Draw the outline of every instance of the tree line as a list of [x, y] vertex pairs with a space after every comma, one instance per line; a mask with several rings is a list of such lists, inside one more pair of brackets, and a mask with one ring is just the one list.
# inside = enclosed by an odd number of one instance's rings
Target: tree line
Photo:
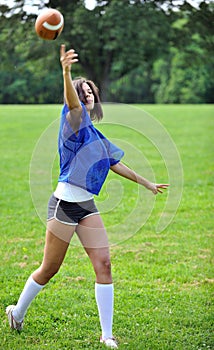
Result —
[[55, 41], [46, 41], [37, 37], [34, 28], [36, 15], [25, 11], [25, 0], [16, 0], [12, 8], [7, 5], [0, 5], [0, 103], [4, 104], [29, 103], [61, 103], [63, 90], [59, 54], [60, 45], [65, 42], [67, 49], [72, 47], [79, 53], [79, 64], [74, 65], [72, 76], [84, 76], [95, 81], [99, 88], [103, 101], [126, 103], [214, 103], [214, 53], [213, 21], [214, 6], [212, 2], [202, 1], [198, 7], [193, 7], [186, 1], [175, 7], [173, 0], [164, 1], [144, 0], [110, 0], [106, 1], [98, 0], [96, 6], [92, 11], [86, 8], [83, 0], [64, 0], [60, 2], [56, 0], [44, 0], [39, 2], [40, 9], [46, 6], [58, 9], [64, 15], [65, 25], [61, 36]]

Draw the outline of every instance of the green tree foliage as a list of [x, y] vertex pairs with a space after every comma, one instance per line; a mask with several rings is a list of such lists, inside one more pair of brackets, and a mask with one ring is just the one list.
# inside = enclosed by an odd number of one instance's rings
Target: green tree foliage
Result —
[[214, 79], [214, 58], [212, 53], [214, 48], [214, 38], [212, 25], [213, 19], [214, 8], [213, 4], [207, 4], [203, 2], [198, 10], [193, 8], [186, 2], [181, 7], [179, 12], [177, 12], [174, 21], [171, 26], [172, 38], [172, 42], [169, 47], [169, 55], [160, 58], [154, 62], [153, 76], [154, 82], [152, 86], [155, 98], [155, 102], [166, 103], [209, 103], [213, 102]]
[[[80, 62], [88, 77], [94, 80], [99, 86], [104, 100], [110, 98], [114, 100], [120, 101], [120, 97], [118, 93], [112, 93], [116, 90], [118, 78], [121, 82], [124, 80], [120, 78], [126, 77], [129, 73], [133, 76], [135, 70], [139, 67], [144, 67], [147, 71], [151, 71], [153, 61], [166, 50], [165, 42], [169, 40], [170, 24], [164, 11], [157, 7], [152, 1], [144, 4], [140, 1], [118, 0], [110, 0], [112, 1], [99, 2], [97, 7], [92, 11], [85, 10], [82, 0], [78, 2], [79, 6], [75, 9], [75, 15], [71, 16], [70, 2], [63, 3], [59, 9], [65, 14], [65, 23], [69, 23], [69, 28], [65, 34], [67, 41], [71, 43], [80, 54]], [[50, 0], [50, 5], [54, 7], [55, 1]], [[128, 90], [132, 89], [130, 82]], [[124, 86], [124, 93], [126, 88]]]
[[21, 8], [20, 12], [14, 14], [16, 8], [12, 10], [5, 8], [1, 18], [0, 27], [0, 45], [5, 50], [1, 50], [1, 54], [0, 71], [1, 69], [0, 82], [1, 87], [0, 94], [0, 103], [52, 103], [54, 98], [58, 97], [59, 92], [56, 88], [56, 83], [59, 78], [59, 74], [55, 69], [56, 55], [52, 43], [41, 41], [35, 37], [34, 24], [35, 16], [28, 16]]
[[98, 0], [95, 9], [91, 11], [86, 8], [83, 0], [66, 0], [62, 1], [52, 0], [35, 1], [34, 4], [41, 8], [46, 6], [59, 9], [63, 13], [65, 21], [64, 29], [57, 41], [44, 41], [36, 36], [34, 26], [36, 15], [26, 13], [24, 9], [25, 0], [17, 0], [13, 8], [0, 5], [0, 43], [1, 47], [0, 58], [0, 103], [58, 103], [62, 101], [62, 84], [61, 69], [59, 61], [59, 49], [61, 43], [65, 43], [67, 48], [73, 47], [79, 54], [79, 64], [74, 66], [74, 75], [85, 75], [96, 82], [100, 89], [103, 101], [111, 101], [129, 103], [151, 102], [168, 103], [209, 103], [213, 102], [213, 37], [212, 23], [213, 19], [213, 4], [203, 0], [199, 8], [194, 8], [186, 1], [175, 9], [173, 1], [133, 0], [110, 0], [106, 1]]

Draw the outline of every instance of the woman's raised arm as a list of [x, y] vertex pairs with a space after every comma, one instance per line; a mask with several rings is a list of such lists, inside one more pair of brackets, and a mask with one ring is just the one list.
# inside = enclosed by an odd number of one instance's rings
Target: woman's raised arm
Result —
[[67, 105], [68, 105], [70, 112], [67, 118], [73, 129], [77, 129], [81, 122], [81, 118], [82, 108], [78, 95], [75, 88], [74, 87], [72, 82], [71, 71], [72, 64], [78, 62], [78, 55], [73, 48], [67, 51], [65, 51], [65, 45], [61, 45], [60, 52], [60, 60], [62, 67], [63, 74], [64, 88], [64, 97]]

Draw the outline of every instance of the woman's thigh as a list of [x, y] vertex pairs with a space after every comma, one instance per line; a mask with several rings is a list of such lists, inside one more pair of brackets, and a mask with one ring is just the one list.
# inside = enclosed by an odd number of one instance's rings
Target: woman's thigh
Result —
[[54, 234], [51, 231], [47, 230], [46, 233], [46, 240], [45, 244], [44, 253], [43, 263], [50, 265], [55, 264], [60, 266], [63, 260], [69, 245], [69, 243], [59, 238]]
[[53, 218], [47, 221], [47, 230], [52, 233], [55, 237], [67, 243], [70, 243], [70, 241], [75, 231], [76, 227], [76, 225], [72, 225], [60, 222], [54, 218]]
[[[58, 237], [57, 236], [57, 235], [52, 233], [49, 229], [47, 229], [46, 234], [46, 240], [45, 244], [43, 260], [41, 265], [39, 269], [38, 269], [33, 273], [33, 277], [36, 282], [40, 284], [46, 284], [51, 277], [58, 272], [59, 269], [63, 261], [69, 245], [69, 242]], [[74, 234], [75, 228], [76, 227], [72, 227], [72, 230]]]
[[89, 216], [81, 221], [77, 227], [76, 232], [83, 246], [91, 261], [95, 271], [96, 275], [96, 282], [104, 284], [112, 283], [111, 268], [109, 246], [108, 241], [107, 234], [105, 229], [101, 218], [99, 214]]
[[108, 250], [109, 246], [107, 234], [101, 217], [98, 213], [93, 215], [87, 216], [87, 217], [81, 220], [76, 228], [76, 232], [82, 244], [85, 249], [103, 248]]

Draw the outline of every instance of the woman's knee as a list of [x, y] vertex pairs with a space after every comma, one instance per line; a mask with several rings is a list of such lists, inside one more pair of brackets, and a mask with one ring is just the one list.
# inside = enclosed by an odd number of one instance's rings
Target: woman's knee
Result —
[[109, 257], [104, 257], [104, 258], [97, 260], [94, 264], [94, 268], [96, 273], [100, 273], [108, 275], [109, 274], [111, 274], [111, 262]]
[[43, 271], [43, 275], [50, 279], [55, 276], [58, 272], [60, 268], [58, 267], [51, 266], [53, 267], [49, 268], [45, 268]]
[[112, 283], [111, 265], [110, 259], [109, 258], [105, 258], [96, 262], [94, 265], [94, 269], [96, 276], [96, 282], [102, 284], [107, 284]]
[[33, 277], [36, 282], [43, 285], [44, 284], [48, 283], [49, 280], [55, 275], [56, 275], [59, 270], [60, 267], [55, 265], [47, 266], [41, 265], [40, 268], [33, 273]]
[[106, 258], [103, 262], [104, 267], [107, 271], [111, 272], [111, 263], [110, 258]]

